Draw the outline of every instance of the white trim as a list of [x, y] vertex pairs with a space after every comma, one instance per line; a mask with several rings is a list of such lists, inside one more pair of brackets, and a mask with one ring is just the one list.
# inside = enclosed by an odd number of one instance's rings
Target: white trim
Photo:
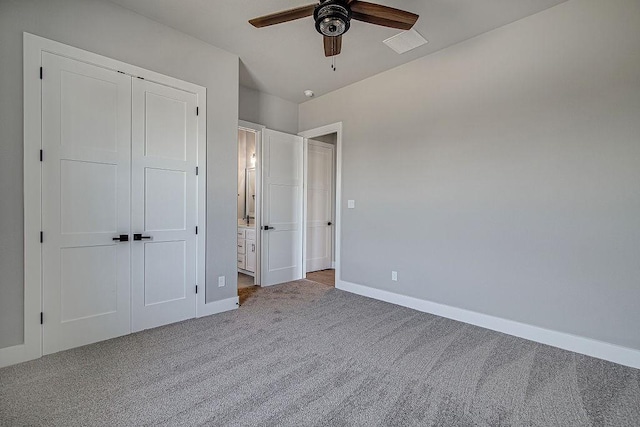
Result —
[[402, 306], [496, 331], [597, 358], [627, 366], [640, 369], [640, 350], [637, 350], [571, 334], [547, 329], [472, 311], [386, 291], [344, 281], [336, 281], [336, 288], [345, 291]]
[[303, 190], [302, 201], [303, 201], [302, 212], [302, 278], [305, 279], [307, 278], [307, 225], [308, 199], [308, 138], [303, 138]]
[[[341, 217], [342, 205], [341, 201], [342, 195], [342, 144], [343, 126], [342, 122], [338, 122], [305, 131], [299, 132], [298, 135], [306, 139], [310, 139], [329, 134], [336, 133], [337, 135], [335, 151], [336, 158], [335, 173], [335, 201], [334, 205], [335, 215], [335, 232], [334, 236], [335, 252], [335, 278], [336, 284], [340, 282], [341, 274], [341, 232], [342, 224]], [[304, 238], [303, 243], [303, 253], [306, 249], [306, 193], [303, 199], [305, 215], [303, 219], [305, 223], [303, 234]], [[306, 268], [303, 271], [303, 277], [306, 277]], [[305, 162], [305, 175], [307, 168]], [[306, 188], [306, 178], [305, 180], [305, 190]], [[304, 265], [306, 267], [306, 259]]]
[[29, 355], [27, 346], [23, 344], [13, 346], [0, 349], [0, 368], [6, 367], [15, 364], [39, 358], [41, 354], [33, 355]]
[[[197, 283], [205, 290], [206, 193], [206, 88], [186, 82], [83, 50], [27, 33], [23, 33], [24, 125], [24, 305], [24, 344], [18, 345], [0, 350], [0, 367], [42, 357], [42, 328], [39, 321], [42, 308], [41, 291], [41, 248], [39, 234], [41, 230], [41, 165], [39, 159], [39, 151], [41, 147], [41, 82], [39, 74], [42, 52], [47, 52], [133, 76], [192, 93], [197, 94], [200, 113], [198, 117], [198, 152], [199, 182], [205, 183], [198, 186], [198, 215], [199, 237], [197, 245]], [[205, 292], [199, 292], [196, 299], [196, 317], [217, 310], [218, 304], [205, 304]], [[44, 79], [48, 72], [44, 69]]]
[[239, 297], [238, 296], [220, 300], [207, 303], [203, 310], [199, 312], [197, 317], [203, 317], [224, 312], [237, 309], [239, 306]]
[[197, 93], [197, 105], [199, 112], [197, 119], [198, 156], [197, 163], [198, 171], [197, 180], [198, 184], [197, 205], [198, 216], [197, 225], [198, 229], [196, 253], [196, 283], [198, 287], [198, 292], [196, 296], [196, 318], [201, 316], [201, 313], [207, 311], [206, 294], [206, 234], [207, 230], [206, 223], [206, 205], [207, 199], [206, 195], [207, 179], [207, 146], [206, 142], [207, 134], [207, 105], [206, 88], [202, 87]]
[[[262, 226], [262, 161], [263, 131], [261, 130], [255, 132], [255, 150], [256, 155], [255, 172], [255, 177], [256, 181], [255, 188], [256, 193], [255, 206], [255, 216], [254, 221], [256, 233], [256, 260], [254, 276], [254, 284], [260, 286], [262, 278], [261, 274], [262, 262], [261, 254], [262, 236], [261, 230]], [[264, 125], [261, 129], [265, 129]]]

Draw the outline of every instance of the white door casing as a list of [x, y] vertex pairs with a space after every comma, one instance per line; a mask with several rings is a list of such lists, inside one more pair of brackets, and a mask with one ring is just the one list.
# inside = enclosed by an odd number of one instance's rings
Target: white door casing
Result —
[[[131, 263], [131, 138], [131, 79], [158, 83], [197, 95], [199, 106], [197, 132], [198, 162], [197, 207], [198, 225], [196, 278], [201, 290], [197, 294], [196, 316], [205, 316], [237, 308], [237, 297], [207, 303], [204, 290], [205, 277], [206, 193], [206, 88], [28, 33], [23, 33], [24, 151], [24, 343], [0, 350], [0, 367], [33, 359], [52, 352], [131, 332]], [[110, 250], [116, 250], [116, 260], [105, 256], [106, 260], [116, 264], [115, 271], [96, 262], [99, 251], [103, 255]], [[109, 88], [112, 83], [117, 86], [116, 114], [102, 114], [114, 97]], [[74, 84], [79, 88], [63, 97], [53, 89]], [[105, 233], [111, 239], [122, 234], [128, 235], [128, 242], [104, 241]], [[107, 287], [116, 286], [116, 313], [111, 309], [113, 292]], [[116, 150], [110, 147], [109, 138], [117, 135]], [[117, 199], [117, 204], [110, 205], [114, 212], [108, 208], [107, 198]], [[118, 218], [116, 227], [107, 227], [114, 215]], [[71, 62], [54, 64], [51, 57]], [[128, 181], [126, 197], [122, 189], [124, 180]], [[43, 111], [57, 104], [59, 111]], [[110, 191], [109, 179], [115, 182], [115, 190]], [[61, 82], [62, 69], [65, 73], [65, 82]], [[67, 118], [62, 122], [63, 107]], [[46, 343], [60, 340], [51, 347]], [[126, 222], [121, 218], [126, 210]], [[59, 117], [57, 123], [50, 117]], [[51, 94], [59, 99], [52, 101]], [[126, 150], [122, 145], [126, 138]]]
[[43, 274], [42, 278], [43, 308], [46, 317], [43, 327], [43, 353], [47, 354], [130, 333], [130, 242], [112, 240], [122, 234], [128, 237], [130, 229], [130, 156], [131, 77], [114, 71], [44, 52], [41, 61], [48, 74], [42, 85], [42, 143], [44, 159], [42, 166], [42, 186]]
[[[132, 328], [133, 332], [195, 317], [196, 303], [196, 274], [197, 179], [196, 175], [197, 157], [197, 98], [195, 94], [144, 80], [134, 79], [132, 87], [132, 224]], [[135, 234], [142, 235], [142, 240], [136, 240]]]
[[307, 229], [306, 250], [306, 273], [331, 268], [333, 245], [333, 228], [334, 224], [333, 211], [334, 159], [335, 147], [331, 144], [313, 140], [309, 140], [307, 154], [307, 210], [306, 225]]
[[[302, 213], [303, 179], [303, 141], [301, 137], [271, 130], [264, 128], [262, 151], [262, 193], [261, 240], [260, 244], [261, 256], [260, 266], [261, 270], [261, 286], [267, 286], [302, 279], [302, 236], [303, 224]], [[268, 226], [268, 230], [263, 229]]]
[[[335, 271], [335, 275], [336, 287], [341, 281], [341, 268], [340, 264], [341, 256], [341, 208], [342, 192], [341, 188], [342, 178], [342, 123], [339, 122], [304, 131], [298, 134], [305, 139], [305, 170], [309, 170], [306, 164], [308, 160], [308, 140], [332, 134], [336, 134], [335, 152], [335, 172], [334, 176], [335, 180], [333, 201], [334, 209], [333, 242], [333, 259]], [[305, 178], [305, 192], [303, 213], [306, 223], [307, 207], [306, 187], [307, 181]], [[303, 238], [304, 244], [303, 248], [306, 252], [306, 228], [305, 226]], [[305, 253], [302, 263], [306, 264], [306, 255]], [[305, 264], [304, 269], [306, 272], [306, 266]]]

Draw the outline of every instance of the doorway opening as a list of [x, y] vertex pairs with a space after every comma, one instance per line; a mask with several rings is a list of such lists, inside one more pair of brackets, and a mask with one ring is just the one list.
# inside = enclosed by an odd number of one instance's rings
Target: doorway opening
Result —
[[258, 157], [258, 143], [259, 131], [239, 126], [238, 133], [238, 168], [237, 229], [237, 279], [240, 304], [256, 291], [259, 283], [258, 276], [258, 258], [259, 251], [256, 215], [257, 211], [257, 203], [259, 198], [257, 177]]
[[[342, 167], [342, 122], [334, 123], [300, 132], [299, 135], [305, 139], [305, 157], [304, 161], [305, 177], [303, 204], [304, 229], [303, 242], [303, 269], [305, 278], [321, 283], [326, 283], [340, 289], [343, 284], [341, 277], [341, 233]], [[331, 178], [331, 193], [328, 198], [331, 202], [319, 203], [314, 203], [314, 197], [327, 196], [327, 175]], [[327, 252], [330, 244], [331, 263], [327, 269]], [[324, 233], [320, 227], [313, 231], [314, 226], [321, 226], [325, 222]], [[331, 154], [321, 149], [322, 147], [333, 150]], [[331, 166], [331, 172], [328, 166], [328, 162]]]
[[336, 148], [338, 137], [337, 131], [327, 134], [308, 138], [306, 150], [306, 182], [305, 189], [306, 223], [305, 268], [306, 278], [313, 281], [335, 287], [336, 243], [335, 225], [336, 221]]

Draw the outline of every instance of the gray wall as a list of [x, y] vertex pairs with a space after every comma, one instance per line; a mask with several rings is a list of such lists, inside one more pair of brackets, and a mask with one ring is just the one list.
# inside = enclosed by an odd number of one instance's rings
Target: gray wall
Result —
[[293, 134], [297, 134], [298, 130], [298, 104], [275, 96], [242, 86], [240, 86], [239, 95], [239, 119], [262, 125], [270, 129]]
[[[300, 105], [300, 130], [305, 130], [338, 121], [344, 121], [342, 277], [346, 281], [625, 346], [640, 350], [640, 77], [640, 3], [636, 0], [571, 0], [556, 7]], [[356, 199], [356, 210], [345, 209], [346, 199]], [[399, 271], [399, 282], [391, 282], [391, 270]]]
[[[236, 175], [239, 61], [238, 57], [110, 3], [92, 0], [0, 0], [0, 109], [0, 236], [0, 348], [23, 343], [23, 200], [22, 31], [28, 32], [87, 50], [206, 87], [208, 92], [207, 160], [208, 164], [207, 300], [212, 301], [236, 296]], [[228, 279], [226, 288], [217, 288], [218, 275], [226, 275]]]

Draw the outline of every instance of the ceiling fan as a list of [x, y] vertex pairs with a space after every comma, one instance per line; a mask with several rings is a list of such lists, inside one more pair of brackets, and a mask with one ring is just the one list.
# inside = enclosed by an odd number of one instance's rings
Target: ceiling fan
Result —
[[386, 27], [407, 30], [411, 29], [418, 19], [419, 15], [390, 7], [358, 0], [320, 0], [319, 4], [312, 4], [256, 18], [249, 21], [254, 27], [259, 28], [296, 20], [313, 15], [317, 31], [324, 36], [324, 44], [325, 56], [330, 57], [340, 54], [342, 45], [342, 35], [349, 31], [351, 19]]

